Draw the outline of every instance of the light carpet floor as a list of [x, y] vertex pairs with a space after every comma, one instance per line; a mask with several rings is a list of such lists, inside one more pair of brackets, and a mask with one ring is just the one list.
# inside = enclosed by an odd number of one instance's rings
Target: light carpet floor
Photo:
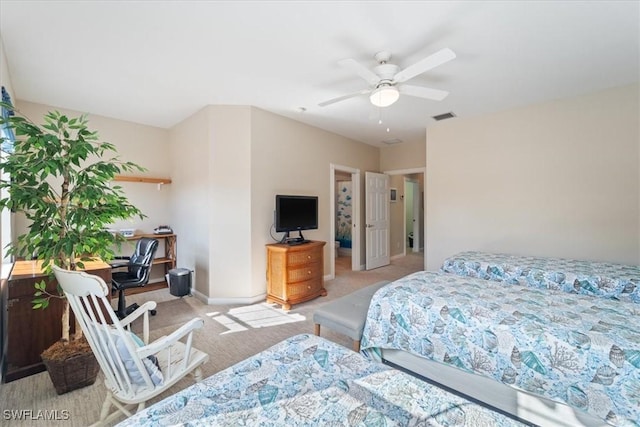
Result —
[[[324, 283], [329, 295], [293, 306], [286, 315], [297, 320], [270, 326], [254, 322], [250, 315], [243, 313], [243, 307], [236, 305], [206, 305], [193, 297], [178, 298], [171, 296], [167, 289], [139, 294], [127, 298], [127, 303], [155, 300], [158, 304], [158, 313], [150, 320], [151, 340], [170, 333], [193, 317], [203, 317], [206, 326], [195, 333], [194, 346], [210, 355], [209, 362], [203, 366], [203, 374], [206, 378], [293, 335], [301, 333], [313, 333], [313, 312], [321, 305], [366, 286], [382, 280], [393, 280], [424, 269], [423, 253], [407, 253], [409, 255], [392, 260], [391, 265], [368, 271], [350, 272], [350, 257], [339, 257], [336, 261], [336, 279]], [[58, 396], [46, 372], [0, 385], [0, 426], [87, 426], [97, 421], [106, 392], [101, 373], [94, 385]], [[348, 338], [323, 327], [322, 336], [350, 348], [353, 342]], [[187, 377], [163, 394], [150, 401], [148, 406], [194, 383]], [[32, 411], [23, 413], [32, 418], [45, 414], [63, 419], [44, 420], [40, 419], [16, 420], [9, 411]], [[215, 319], [220, 316], [225, 316], [237, 325], [225, 324]], [[270, 305], [277, 312], [279, 307]]]

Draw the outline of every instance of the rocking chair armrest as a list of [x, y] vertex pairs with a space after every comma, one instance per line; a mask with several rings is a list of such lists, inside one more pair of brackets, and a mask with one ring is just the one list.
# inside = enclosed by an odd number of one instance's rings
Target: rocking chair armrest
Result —
[[201, 318], [194, 318], [169, 335], [162, 337], [143, 347], [140, 347], [137, 351], [140, 357], [144, 357], [155, 354], [165, 349], [174, 343], [186, 336], [192, 334], [194, 330], [202, 328], [204, 325], [204, 320]]
[[143, 322], [143, 335], [142, 339], [144, 344], [148, 344], [149, 340], [149, 312], [155, 309], [157, 305], [155, 301], [147, 301], [129, 315], [120, 321], [120, 324], [126, 329], [130, 331], [131, 326], [131, 322], [135, 320], [142, 315], [144, 315]]

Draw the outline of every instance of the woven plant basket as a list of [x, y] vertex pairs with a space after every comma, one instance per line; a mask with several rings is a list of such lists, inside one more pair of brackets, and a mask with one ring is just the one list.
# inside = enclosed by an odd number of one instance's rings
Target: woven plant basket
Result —
[[97, 377], [99, 370], [99, 366], [90, 347], [84, 338], [77, 341], [79, 342], [74, 341], [68, 344], [58, 341], [42, 353], [41, 357], [46, 367], [58, 395], [62, 394], [93, 384]]

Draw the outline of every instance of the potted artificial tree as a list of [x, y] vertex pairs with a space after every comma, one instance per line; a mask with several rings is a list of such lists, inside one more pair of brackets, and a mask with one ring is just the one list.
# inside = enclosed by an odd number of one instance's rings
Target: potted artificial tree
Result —
[[[44, 124], [38, 125], [18, 114], [0, 119], [0, 125], [9, 126], [16, 135], [13, 152], [0, 163], [0, 171], [10, 179], [0, 182], [0, 188], [8, 190], [8, 196], [0, 200], [0, 209], [8, 208], [15, 212], [22, 212], [30, 224], [26, 233], [19, 236], [16, 242], [8, 251], [19, 258], [41, 260], [43, 271], [51, 276], [51, 264], [67, 269], [85, 268], [83, 262], [93, 259], [111, 260], [114, 255], [114, 245], [119, 246], [123, 238], [107, 228], [117, 220], [144, 216], [137, 208], [130, 204], [119, 186], [109, 185], [115, 175], [123, 172], [144, 171], [139, 165], [119, 160], [114, 145], [100, 141], [97, 133], [88, 129], [86, 116], [71, 118], [54, 110], [44, 116]], [[48, 291], [44, 280], [36, 285], [33, 309], [45, 309], [52, 298], [63, 298], [62, 339], [41, 354], [58, 394], [94, 383], [99, 368], [88, 344], [82, 336], [80, 328], [76, 326], [74, 335], [70, 336], [71, 329], [69, 307], [59, 287], [57, 293]], [[2, 103], [2, 107], [13, 111], [11, 105]], [[64, 368], [69, 362], [75, 367], [71, 370]], [[80, 368], [81, 363], [88, 363], [88, 367]]]

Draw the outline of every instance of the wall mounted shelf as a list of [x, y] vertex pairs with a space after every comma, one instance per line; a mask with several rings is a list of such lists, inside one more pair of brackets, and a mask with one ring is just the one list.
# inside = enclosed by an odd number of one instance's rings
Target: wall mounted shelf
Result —
[[112, 181], [131, 182], [151, 183], [156, 184], [171, 184], [171, 178], [163, 178], [143, 177], [116, 175]]

